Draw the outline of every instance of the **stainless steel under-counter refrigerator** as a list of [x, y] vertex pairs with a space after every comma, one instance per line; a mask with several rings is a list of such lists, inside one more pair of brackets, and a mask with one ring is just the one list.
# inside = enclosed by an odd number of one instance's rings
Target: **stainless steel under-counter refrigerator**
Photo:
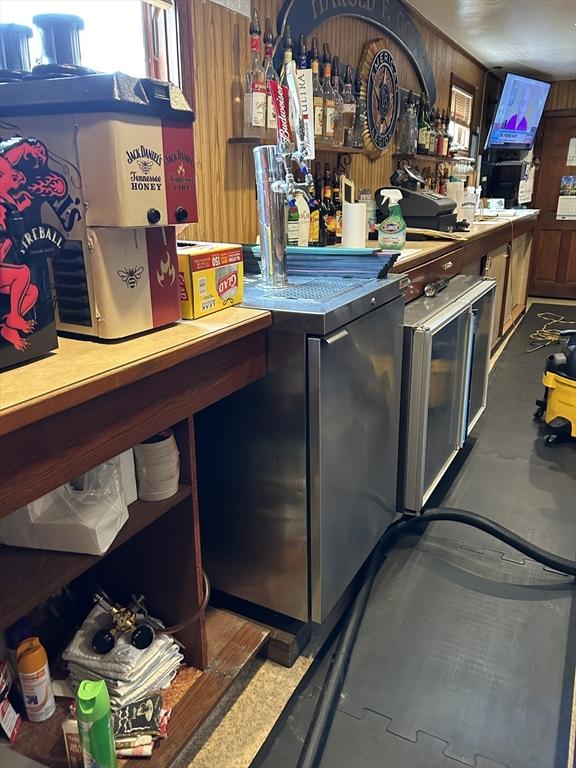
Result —
[[209, 578], [215, 588], [302, 621], [324, 621], [396, 514], [400, 386], [404, 308], [399, 275], [386, 280], [366, 280], [335, 278], [291, 278], [292, 286], [284, 290], [264, 289], [247, 280], [244, 304], [272, 310], [273, 324], [268, 333], [268, 372], [265, 378], [195, 416], [196, 423], [203, 558]]
[[446, 289], [431, 298], [423, 297], [407, 304], [405, 315], [400, 442], [399, 511], [420, 512], [460, 449], [485, 408], [489, 370], [491, 337], [496, 282], [490, 278], [459, 275], [451, 279]]

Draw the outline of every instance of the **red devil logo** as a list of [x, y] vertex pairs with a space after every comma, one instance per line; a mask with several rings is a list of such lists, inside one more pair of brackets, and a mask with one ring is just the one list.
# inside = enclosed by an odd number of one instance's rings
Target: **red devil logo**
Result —
[[8, 263], [7, 258], [12, 246], [17, 249], [18, 243], [14, 241], [7, 228], [7, 221], [11, 212], [21, 212], [29, 208], [35, 199], [46, 200], [63, 198], [67, 193], [67, 181], [48, 167], [48, 152], [43, 143], [36, 139], [18, 137], [0, 142], [0, 292], [9, 296], [9, 312], [0, 319], [0, 335], [18, 350], [24, 350], [30, 341], [25, 337], [34, 331], [36, 321], [25, 318], [35, 305], [39, 295], [38, 287], [32, 283], [30, 269], [27, 264]]

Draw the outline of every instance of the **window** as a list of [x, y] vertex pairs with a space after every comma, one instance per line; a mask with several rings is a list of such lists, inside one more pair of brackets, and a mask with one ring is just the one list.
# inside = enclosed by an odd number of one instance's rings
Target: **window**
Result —
[[470, 150], [472, 124], [474, 108], [475, 87], [469, 84], [452, 74], [451, 83], [451, 93], [450, 104], [452, 144], [458, 147], [458, 152], [469, 154]]
[[46, 13], [69, 14], [82, 17], [84, 28], [79, 34], [82, 65], [100, 72], [122, 72], [135, 77], [150, 76], [165, 80], [169, 79], [176, 84], [180, 83], [178, 55], [178, 32], [173, 0], [67, 0], [0, 0], [2, 7], [2, 22], [20, 24], [31, 28], [33, 36], [29, 39], [30, 61], [32, 67], [42, 62], [42, 45], [40, 31], [33, 23], [33, 16]]

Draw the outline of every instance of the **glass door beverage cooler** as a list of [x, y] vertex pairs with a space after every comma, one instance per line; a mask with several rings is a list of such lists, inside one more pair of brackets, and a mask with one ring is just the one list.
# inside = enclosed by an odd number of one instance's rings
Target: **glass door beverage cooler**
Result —
[[457, 276], [451, 280], [445, 290], [431, 298], [423, 297], [407, 305], [405, 314], [401, 428], [400, 433], [399, 509], [419, 513], [468, 437], [485, 408], [489, 368], [491, 332], [494, 310], [495, 280], [469, 276]]

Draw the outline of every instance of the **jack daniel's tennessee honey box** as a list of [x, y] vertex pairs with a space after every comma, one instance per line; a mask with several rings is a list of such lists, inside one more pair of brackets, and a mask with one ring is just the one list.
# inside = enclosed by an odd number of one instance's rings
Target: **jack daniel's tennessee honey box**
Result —
[[194, 114], [179, 89], [169, 83], [114, 73], [30, 80], [0, 84], [0, 136], [6, 139], [0, 146], [0, 267], [13, 284], [17, 276], [23, 287], [10, 295], [18, 308], [0, 328], [0, 366], [41, 354], [56, 345], [48, 260], [56, 302], [56, 323], [58, 330], [103, 339], [117, 339], [162, 326], [180, 319], [175, 225], [197, 221], [193, 134]]
[[183, 319], [193, 319], [207, 315], [229, 306], [241, 303], [243, 296], [243, 258], [241, 245], [233, 244], [198, 242], [186, 242], [178, 241], [178, 251], [180, 299]]

